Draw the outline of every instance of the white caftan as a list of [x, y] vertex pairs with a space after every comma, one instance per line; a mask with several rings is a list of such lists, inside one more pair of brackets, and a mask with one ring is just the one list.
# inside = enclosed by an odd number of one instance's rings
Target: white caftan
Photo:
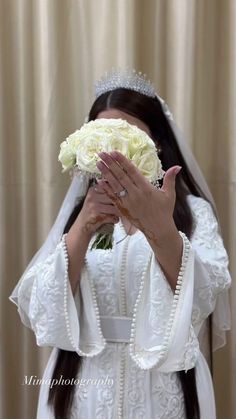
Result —
[[[112, 250], [88, 250], [80, 281], [74, 297], [72, 294], [68, 277], [68, 259], [64, 235], [53, 253], [44, 261], [32, 266], [25, 276], [19, 288], [17, 298], [9, 298], [17, 304], [19, 313], [24, 324], [34, 331], [38, 345], [53, 347], [43, 378], [40, 393], [37, 415], [38, 419], [54, 419], [53, 413], [47, 407], [48, 388], [47, 381], [51, 376], [58, 348], [70, 351], [74, 351], [83, 356], [82, 368], [79, 373], [71, 416], [74, 419], [114, 419], [118, 418], [137, 419], [185, 419], [183, 395], [176, 371], [189, 369], [196, 366], [197, 383], [201, 414], [201, 419], [215, 419], [215, 405], [211, 378], [206, 361], [199, 349], [197, 336], [205, 319], [214, 309], [218, 295], [226, 290], [230, 285], [231, 281], [228, 269], [228, 258], [221, 239], [217, 231], [217, 224], [209, 204], [201, 198], [189, 194], [188, 198], [195, 220], [195, 229], [190, 243], [185, 240], [182, 262], [177, 289], [173, 293], [144, 234], [139, 230], [116, 245], [125, 235], [124, 228], [120, 222], [114, 226], [114, 244]], [[122, 341], [109, 340], [109, 335], [114, 333], [112, 318], [122, 322], [120, 326], [124, 333], [131, 327], [131, 335]]]

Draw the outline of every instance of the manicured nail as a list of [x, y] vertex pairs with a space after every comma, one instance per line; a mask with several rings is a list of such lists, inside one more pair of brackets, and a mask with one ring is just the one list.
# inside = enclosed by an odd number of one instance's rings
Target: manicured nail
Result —
[[117, 158], [119, 156], [117, 152], [115, 151], [111, 151], [110, 154], [112, 157]]
[[103, 165], [101, 161], [97, 161], [96, 164], [96, 165], [99, 169], [103, 168]]
[[181, 166], [177, 166], [175, 169], [174, 173], [175, 173], [176, 176], [181, 170], [183, 168]]
[[107, 154], [104, 152], [101, 152], [97, 153], [100, 157], [103, 157]]

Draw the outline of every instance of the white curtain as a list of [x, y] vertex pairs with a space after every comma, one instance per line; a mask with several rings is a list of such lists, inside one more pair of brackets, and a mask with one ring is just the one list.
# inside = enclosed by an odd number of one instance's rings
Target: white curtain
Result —
[[[49, 353], [48, 349], [38, 349], [33, 334], [22, 325], [15, 307], [9, 302], [8, 297], [29, 260], [43, 241], [55, 217], [69, 182], [68, 176], [62, 174], [57, 158], [60, 142], [82, 124], [93, 100], [93, 83], [106, 70], [114, 66], [135, 68], [144, 72], [154, 83], [160, 95], [165, 98], [190, 144], [206, 176], [218, 206], [226, 246], [231, 257], [231, 271], [234, 278], [236, 271], [236, 224], [235, 220], [236, 200], [236, 88], [236, 50], [236, 2], [232, 0], [6, 0], [0, 0], [0, 222], [1, 316], [0, 320], [1, 344], [0, 358], [1, 388], [0, 414], [2, 418], [30, 419], [34, 418], [39, 388], [35, 386], [22, 385], [25, 375], [41, 377]], [[233, 329], [227, 347], [214, 356], [215, 386], [219, 419], [232, 419], [236, 417], [236, 400], [234, 396], [236, 385], [236, 365], [235, 361], [236, 333]], [[233, 320], [236, 313], [236, 291], [234, 283], [231, 293]]]

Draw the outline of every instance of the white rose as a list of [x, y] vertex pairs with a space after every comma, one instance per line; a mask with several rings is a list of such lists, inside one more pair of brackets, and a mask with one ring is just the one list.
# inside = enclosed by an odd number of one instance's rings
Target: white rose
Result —
[[76, 130], [75, 132], [70, 135], [67, 139], [67, 141], [70, 146], [74, 151], [75, 155], [78, 147], [78, 146], [81, 141], [81, 137], [80, 130]]
[[129, 143], [127, 137], [125, 137], [118, 131], [114, 131], [107, 143], [108, 151], [107, 149], [108, 152], [117, 150], [127, 157], [128, 157], [129, 153], [128, 151]]
[[67, 138], [61, 145], [61, 150], [58, 159], [61, 161], [64, 171], [77, 165], [78, 169], [100, 175], [100, 172], [96, 165], [99, 158], [98, 153], [102, 151], [109, 152], [113, 150], [118, 150], [135, 164], [143, 174], [147, 178], [151, 181], [159, 179], [164, 176], [161, 167], [161, 163], [157, 155], [155, 145], [151, 138], [144, 131], [122, 119], [98, 119], [84, 124], [81, 129], [76, 131]]
[[115, 129], [123, 130], [127, 130], [128, 127], [129, 129], [129, 125], [127, 121], [120, 118], [114, 119], [113, 118], [109, 119], [104, 118], [100, 118], [93, 121], [90, 121], [89, 124], [95, 128], [100, 128], [113, 131]]
[[133, 156], [131, 160], [133, 163], [149, 181], [154, 181], [163, 177], [163, 173], [164, 173], [162, 169], [161, 163], [158, 157], [155, 149], [149, 149], [145, 148], [136, 152]]
[[140, 129], [136, 127], [134, 127], [130, 136], [129, 147], [129, 158], [132, 159], [133, 155], [138, 151], [148, 146], [151, 149], [155, 150], [155, 145], [151, 138], [145, 132]]
[[102, 133], [95, 132], [93, 133], [87, 133], [86, 135], [82, 135], [82, 137], [77, 148], [76, 159], [76, 163], [79, 169], [87, 171], [91, 173], [95, 173], [99, 174], [100, 172], [96, 165], [96, 163], [99, 159], [98, 153], [102, 151], [106, 151], [107, 147], [106, 146], [106, 142], [101, 134]]
[[58, 158], [58, 159], [61, 163], [63, 168], [63, 172], [64, 172], [70, 169], [75, 165], [76, 161], [76, 155], [74, 151], [74, 149], [71, 145], [66, 142], [63, 142], [60, 147], [60, 152]]

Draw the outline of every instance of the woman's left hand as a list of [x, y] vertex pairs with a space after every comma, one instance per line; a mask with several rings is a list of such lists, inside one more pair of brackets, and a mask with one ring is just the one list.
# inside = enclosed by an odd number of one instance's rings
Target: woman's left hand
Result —
[[[176, 176], [181, 169], [181, 166], [172, 166], [165, 174], [162, 187], [158, 189], [150, 183], [134, 165], [134, 164], [118, 151], [108, 153], [103, 152], [98, 154], [102, 161], [97, 162], [97, 166], [105, 179], [98, 181], [98, 187], [103, 189], [112, 200], [120, 211], [130, 222], [144, 233], [148, 239], [155, 242], [158, 239], [167, 237], [172, 232], [177, 230], [173, 218], [173, 214], [176, 196], [175, 189], [175, 180]], [[127, 193], [121, 197], [116, 194], [125, 189]]]

